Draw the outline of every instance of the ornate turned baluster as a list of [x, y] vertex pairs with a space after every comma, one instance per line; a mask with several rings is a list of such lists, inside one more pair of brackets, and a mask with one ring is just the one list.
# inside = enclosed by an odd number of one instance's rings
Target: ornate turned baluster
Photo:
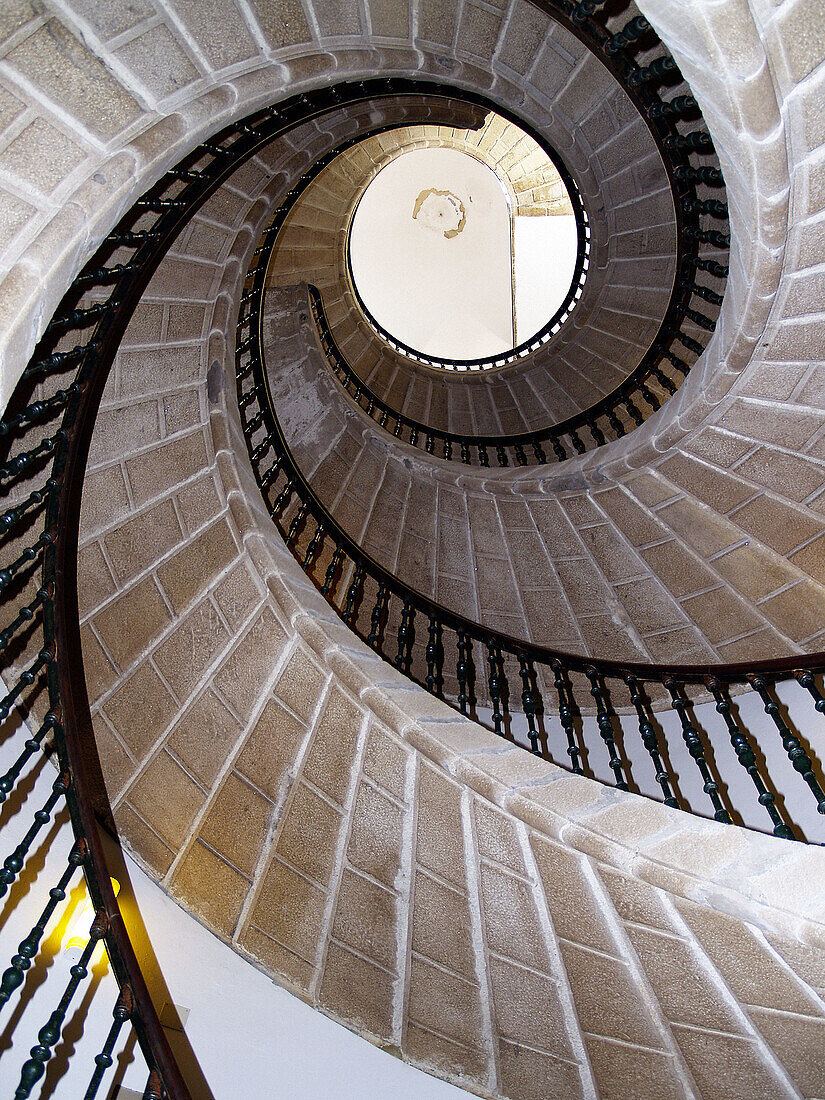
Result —
[[536, 721], [536, 706], [533, 691], [534, 669], [533, 663], [522, 655], [519, 655], [519, 670], [523, 686], [521, 698], [522, 702], [522, 708], [528, 724], [528, 735], [531, 751], [538, 756], [542, 755], [539, 743], [539, 736]]
[[599, 672], [594, 668], [587, 668], [585, 673], [590, 683], [590, 693], [595, 701], [597, 710], [597, 724], [602, 738], [608, 751], [609, 765], [614, 774], [617, 789], [628, 790], [622, 763], [616, 748], [614, 728], [612, 719], [614, 715], [605, 698], [604, 687]]
[[534, 454], [537, 460], [541, 464], [547, 464], [547, 457], [545, 452], [540, 443], [534, 443], [533, 448]]
[[443, 458], [446, 460], [452, 460], [452, 443], [449, 439], [445, 439], [443, 446]]
[[58, 714], [54, 711], [49, 711], [44, 717], [44, 721], [34, 735], [26, 739], [23, 750], [15, 761], [7, 771], [0, 779], [0, 805], [4, 802], [13, 789], [24, 766], [33, 755], [41, 749], [43, 742], [50, 730], [61, 730]]
[[596, 417], [588, 420], [587, 427], [596, 446], [600, 446], [605, 445], [606, 439], [601, 429], [598, 424]]
[[514, 452], [516, 460], [516, 464], [521, 467], [527, 466], [528, 462], [523, 445], [519, 444], [514, 444]]
[[46, 1065], [53, 1053], [52, 1049], [59, 1040], [67, 1010], [81, 981], [88, 976], [88, 966], [98, 942], [105, 934], [108, 928], [108, 924], [104, 911], [100, 910], [93, 921], [90, 931], [90, 939], [80, 958], [79, 962], [70, 969], [71, 978], [55, 1011], [51, 1014], [47, 1023], [38, 1033], [38, 1044], [31, 1049], [31, 1057], [22, 1067], [20, 1081], [14, 1095], [17, 1100], [25, 1100], [30, 1096], [32, 1088], [44, 1074]]
[[628, 413], [633, 421], [637, 426], [641, 426], [645, 422], [641, 412], [630, 397], [625, 397], [622, 402]]
[[554, 682], [558, 697], [559, 705], [559, 717], [567, 739], [567, 747], [566, 751], [571, 761], [571, 768], [574, 773], [582, 774], [583, 770], [580, 761], [580, 750], [575, 736], [574, 703], [572, 689], [567, 678], [566, 670], [559, 659], [555, 659], [550, 662], [554, 673]]
[[673, 395], [676, 391], [676, 387], [672, 381], [658, 366], [654, 366], [651, 371], [653, 375], [662, 387], [668, 394]]
[[[771, 718], [779, 733], [785, 750], [794, 768], [802, 777], [809, 787], [817, 802], [817, 809], [820, 814], [825, 814], [825, 796], [814, 774], [811, 760], [798, 739], [792, 732], [782, 718], [779, 705], [771, 695], [763, 675], [751, 675], [746, 678], [757, 692], [762, 700], [766, 714]], [[803, 683], [803, 686], [810, 688], [808, 684]]]
[[441, 696], [443, 660], [444, 655], [442, 641], [442, 626], [433, 613], [428, 615], [428, 641], [425, 651], [427, 667], [427, 674], [425, 681], [428, 690], [435, 695]]
[[85, 841], [76, 841], [68, 859], [68, 864], [56, 886], [49, 890], [49, 900], [31, 931], [19, 944], [18, 953], [13, 956], [9, 968], [4, 972], [0, 981], [0, 1009], [8, 1001], [12, 993], [24, 983], [25, 975], [37, 953], [47, 924], [59, 903], [65, 899], [67, 886], [84, 860], [86, 849]]
[[497, 461], [500, 467], [505, 467], [509, 466], [509, 458], [503, 446], [497, 444], [496, 449], [496, 455]]
[[302, 568], [307, 572], [311, 569], [315, 559], [320, 550], [325, 533], [323, 526], [320, 523], [316, 525], [315, 531], [307, 547], [303, 558], [300, 563]]
[[336, 581], [338, 572], [344, 560], [344, 552], [342, 548], [336, 545], [332, 558], [326, 570], [324, 581], [321, 588], [321, 593], [324, 597], [328, 597], [332, 591]]
[[568, 434], [573, 444], [575, 451], [579, 454], [584, 454], [586, 451], [586, 446], [578, 434], [577, 429], [570, 429]]
[[389, 597], [389, 591], [385, 582], [380, 580], [378, 588], [376, 602], [371, 613], [370, 624], [370, 630], [366, 640], [373, 649], [378, 650], [378, 643], [383, 622], [385, 618]]
[[403, 602], [401, 619], [397, 634], [398, 648], [393, 664], [401, 671], [409, 675], [412, 657], [412, 647], [415, 635], [414, 627], [415, 609], [406, 598]]
[[64, 772], [54, 781], [51, 794], [41, 808], [34, 813], [34, 822], [15, 849], [6, 859], [0, 872], [0, 897], [4, 896], [22, 868], [33, 841], [42, 827], [50, 821], [52, 812], [58, 802], [65, 794], [70, 784], [68, 773]]
[[427, 432], [425, 440], [425, 452], [429, 454], [433, 454], [435, 446], [435, 439], [431, 432]]
[[57, 484], [57, 478], [50, 477], [41, 488], [33, 491], [27, 498], [17, 505], [8, 509], [0, 514], [0, 535], [8, 531], [30, 511], [40, 505], [47, 497], [49, 493]]
[[9, 692], [0, 701], [0, 722], [6, 720], [17, 700], [26, 688], [32, 686], [43, 668], [54, 661], [54, 653], [49, 649], [44, 648], [40, 650], [35, 660], [20, 676]]
[[492, 720], [495, 733], [499, 736], [505, 736], [503, 725], [504, 716], [501, 709], [502, 701], [501, 693], [502, 663], [500, 650], [498, 646], [486, 643], [489, 670], [488, 683], [492, 707]]
[[287, 504], [295, 488], [295, 484], [292, 477], [288, 476], [284, 485], [274, 502], [270, 511], [270, 515], [275, 520], [279, 514]]
[[489, 467], [489, 458], [486, 445], [479, 444], [477, 447], [479, 461], [479, 465], [484, 468]]
[[357, 602], [359, 601], [365, 575], [365, 570], [363, 565], [357, 564], [353, 577], [346, 594], [345, 604], [342, 616], [347, 625], [352, 625], [353, 620], [357, 613]]
[[759, 803], [764, 806], [771, 819], [774, 835], [788, 839], [794, 839], [793, 831], [782, 819], [775, 804], [775, 796], [766, 787], [759, 772], [755, 754], [746, 733], [738, 724], [732, 712], [732, 705], [717, 677], [709, 676], [704, 679], [706, 685], [713, 695], [717, 712], [723, 717], [729, 733], [731, 743], [740, 764], [750, 776], [757, 791]]
[[464, 464], [471, 464], [471, 456], [469, 446], [466, 441], [462, 440], [460, 446], [460, 450], [461, 462]]
[[44, 458], [51, 454], [59, 444], [66, 441], [67, 435], [63, 428], [59, 428], [53, 435], [45, 438], [35, 447], [27, 451], [21, 452], [0, 466], [0, 480], [12, 480], [24, 472], [39, 459]]
[[308, 513], [308, 502], [302, 502], [291, 522], [287, 533], [286, 544], [292, 548], [299, 535], [301, 529]]
[[609, 425], [614, 432], [617, 438], [621, 438], [626, 434], [625, 427], [616, 414], [615, 408], [611, 407], [606, 414]]
[[645, 84], [660, 82], [667, 79], [670, 74], [677, 71], [676, 62], [670, 57], [661, 57], [654, 60], [646, 66], [636, 69], [628, 75], [628, 83], [635, 88]]
[[708, 794], [714, 809], [714, 818], [718, 821], [730, 824], [731, 820], [720, 799], [718, 785], [713, 779], [704, 754], [704, 747], [697, 731], [690, 722], [687, 715], [688, 701], [680, 694], [680, 687], [674, 677], [668, 675], [663, 682], [671, 696], [673, 709], [677, 712], [682, 728], [682, 735], [689, 752], [696, 764], [703, 781], [703, 790]]
[[642, 742], [649, 754], [655, 770], [655, 779], [660, 784], [664, 797], [664, 804], [674, 808], [679, 808], [679, 804], [671, 787], [671, 778], [667, 771], [661, 758], [657, 735], [647, 711], [645, 699], [640, 689], [636, 677], [631, 674], [626, 674], [622, 677], [629, 689], [631, 701], [635, 707], [639, 723], [639, 731]]
[[105, 1072], [113, 1063], [113, 1050], [119, 1034], [125, 1022], [130, 1019], [133, 1009], [131, 989], [128, 985], [124, 985], [120, 990], [113, 1012], [113, 1022], [101, 1052], [94, 1059], [96, 1066], [83, 1100], [94, 1100]]
[[632, 19], [617, 33], [610, 37], [602, 43], [602, 49], [611, 56], [637, 44], [640, 38], [650, 29], [650, 25], [643, 16], [637, 16]]
[[465, 631], [457, 630], [457, 677], [459, 690], [458, 699], [458, 705], [461, 714], [468, 716], [474, 676], [474, 664], [471, 641]]

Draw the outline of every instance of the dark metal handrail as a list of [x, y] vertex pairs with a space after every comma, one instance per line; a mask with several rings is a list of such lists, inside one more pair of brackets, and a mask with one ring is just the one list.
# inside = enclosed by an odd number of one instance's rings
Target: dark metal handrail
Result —
[[[581, 704], [576, 697], [575, 676], [585, 682], [617, 788], [631, 789], [629, 768], [618, 748], [619, 717], [610, 695], [622, 689], [637, 716], [640, 740], [650, 757], [665, 804], [686, 809], [652, 708], [654, 688], [678, 718], [684, 743], [697, 768], [715, 820], [731, 824], [738, 811], [731, 805], [729, 788], [716, 774], [708, 746], [690, 712], [697, 687], [715, 702], [739, 764], [749, 776], [775, 836], [803, 840], [777, 795], [754, 747], [753, 734], [740, 725], [730, 694], [731, 687], [748, 684], [759, 696], [792, 765], [810, 789], [818, 812], [825, 815], [825, 792], [819, 763], [810, 753], [803, 737], [789, 727], [772, 691], [776, 682], [793, 678], [810, 694], [816, 713], [825, 711], [818, 673], [825, 669], [825, 653], [761, 661], [710, 665], [662, 664], [601, 660], [536, 645], [492, 630], [434, 602], [397, 578], [365, 552], [327, 511], [293, 458], [275, 412], [263, 358], [262, 325], [266, 271], [281, 221], [276, 217], [255, 252], [255, 261], [247, 274], [236, 340], [236, 369], [239, 408], [250, 458], [267, 508], [294, 556], [347, 624], [384, 659], [466, 715], [478, 715], [474, 684], [485, 662], [488, 666], [485, 691], [494, 732], [507, 737], [514, 710], [524, 715], [530, 751], [547, 759], [555, 759], [543, 717], [548, 710], [541, 684], [552, 678], [571, 771], [587, 774], [581, 760], [587, 749], [580, 741]], [[456, 660], [452, 691], [446, 689], [445, 643], [448, 639]], [[416, 616], [425, 619], [428, 640], [423, 653], [414, 649]], [[510, 690], [507, 667], [520, 685], [520, 692]], [[521, 707], [510, 707], [512, 696], [518, 697]]]
[[[662, 406], [647, 385], [652, 372], [644, 366], [637, 367], [620, 386], [585, 410], [551, 427], [513, 435], [470, 435], [438, 429], [400, 413], [365, 383], [340, 350], [324, 310], [321, 292], [313, 285], [308, 283], [310, 310], [317, 332], [319, 343], [332, 369], [344, 389], [361, 409], [396, 438], [445, 459], [486, 468], [493, 462], [501, 467], [546, 464], [551, 461], [564, 461], [572, 454], [586, 454], [587, 448], [579, 433], [583, 428], [588, 428], [595, 445], [600, 446], [626, 435], [625, 427], [617, 415], [623, 405], [637, 411], [637, 426], [644, 421], [634, 400], [641, 397], [654, 412]], [[669, 378], [662, 376], [664, 386], [673, 394], [677, 387]], [[608, 422], [600, 427], [598, 422], [602, 416]]]

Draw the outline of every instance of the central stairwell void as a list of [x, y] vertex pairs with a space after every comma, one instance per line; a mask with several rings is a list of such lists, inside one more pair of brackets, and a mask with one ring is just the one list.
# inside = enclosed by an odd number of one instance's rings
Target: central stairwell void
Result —
[[[11, 839], [0, 874], [8, 962], [0, 980], [0, 1077], [15, 1097], [106, 1095], [140, 1058], [147, 1099], [221, 1096], [206, 1053], [199, 1068], [131, 901], [136, 893], [173, 923], [195, 919], [259, 979], [268, 978], [388, 1053], [475, 1094], [503, 1099], [820, 1097], [825, 1004], [822, 556], [825, 422], [811, 309], [819, 260], [815, 129], [822, 85], [791, 15], [732, 0], [707, 8], [560, 3], [377, 5], [352, 16], [319, 3], [284, 15], [262, 0], [220, 12], [220, 43], [181, 5], [147, 17], [78, 5], [15, 16], [0, 74], [35, 111], [49, 110], [58, 80], [80, 140], [94, 133], [95, 171], [69, 167], [53, 202], [66, 210], [50, 250], [32, 228], [8, 288], [9, 401], [2, 421], [4, 737], [0, 835]], [[458, 151], [505, 175], [511, 208], [557, 201], [536, 148], [559, 167], [579, 233], [568, 294], [540, 329], [503, 350], [461, 359], [406, 345], [373, 317], [353, 281], [348, 230], [362, 195], [409, 150]], [[88, 889], [89, 939], [63, 966], [57, 944]], [[255, 1093], [242, 1055], [233, 1079]]]

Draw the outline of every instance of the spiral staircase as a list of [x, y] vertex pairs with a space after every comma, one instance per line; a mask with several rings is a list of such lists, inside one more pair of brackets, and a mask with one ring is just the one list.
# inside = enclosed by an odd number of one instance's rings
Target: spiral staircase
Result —
[[[9, 965], [0, 981], [2, 1090], [10, 1095], [83, 1095], [111, 1088], [130, 1023], [147, 1069], [146, 1097], [209, 1096], [211, 1083], [160, 1017], [165, 992], [136, 914], [115, 898], [111, 882], [136, 865], [242, 960], [389, 1053], [478, 1095], [494, 1097], [812, 1097], [825, 1095], [825, 892], [822, 887], [823, 449], [821, 364], [823, 11], [816, 1], [614, 4], [442, 2], [37, 3], [21, 0], [0, 13], [3, 368], [4, 683], [2, 932]], [[588, 267], [573, 308], [513, 359], [455, 371], [394, 345], [361, 310], [348, 275], [342, 226], [377, 162], [434, 127], [445, 143], [471, 140], [495, 109], [556, 151], [579, 196]], [[92, 901], [91, 936], [60, 989], [48, 953], [83, 869]], [[82, 1086], [72, 1061], [75, 996], [89, 1019], [108, 1018]], [[114, 1011], [83, 992], [101, 939], [116, 983]]]

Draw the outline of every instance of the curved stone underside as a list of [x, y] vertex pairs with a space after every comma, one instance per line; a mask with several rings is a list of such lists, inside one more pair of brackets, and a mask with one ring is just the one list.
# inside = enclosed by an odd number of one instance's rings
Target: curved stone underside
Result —
[[[825, 895], [809, 886], [822, 880], [824, 853], [697, 819], [574, 776], [507, 745], [420, 691], [367, 650], [326, 606], [275, 534], [249, 474], [230, 385], [216, 365], [232, 358], [223, 338], [242, 267], [213, 263], [213, 292], [205, 302], [181, 298], [172, 257], [154, 279], [107, 388], [84, 497], [82, 567], [83, 646], [95, 727], [118, 828], [133, 852], [169, 893], [245, 957], [319, 1008], [401, 1056], [486, 1096], [511, 1098], [651, 1096], [676, 1097], [817, 1096], [825, 1085], [819, 1050], [825, 1030]], [[188, 234], [216, 221], [224, 198], [219, 194]], [[166, 342], [184, 326], [210, 338], [177, 346]], [[147, 430], [123, 434], [129, 409]], [[160, 326], [161, 344], [148, 343], [147, 319]], [[247, 255], [256, 233], [242, 232]]]
[[[194, 225], [180, 247], [203, 250], [161, 273], [147, 293], [112, 376], [85, 489], [80, 571], [85, 658], [96, 729], [120, 828], [135, 851], [169, 891], [238, 949], [322, 1008], [404, 1056], [485, 1094], [518, 1098], [658, 1096], [715, 1099], [821, 1096], [825, 937], [822, 852], [703, 822], [574, 777], [508, 747], [413, 688], [358, 644], [306, 582], [259, 510], [222, 374], [240, 271], [223, 249], [246, 258], [270, 205], [254, 206], [269, 167], [251, 165]], [[3, 226], [6, 395], [66, 285], [122, 209], [204, 135], [291, 90], [378, 70], [435, 72], [507, 100], [512, 74], [545, 64], [541, 26], [521, 0], [498, 13], [472, 4], [370, 5], [370, 39], [357, 9], [290, 4], [282, 21], [270, 4], [175, 6], [176, 18], [66, 3], [59, 19], [23, 3], [0, 26], [9, 40], [2, 77], [30, 113], [18, 115], [0, 159], [9, 217]], [[735, 240], [732, 277], [716, 338], [676, 398], [632, 437], [547, 474], [541, 493], [573, 493], [608, 515], [596, 492], [602, 475], [651, 486], [642, 506], [669, 506], [657, 493], [666, 475], [645, 467], [697, 446], [714, 491], [767, 458], [763, 536], [779, 539], [786, 517], [816, 515], [816, 488], [789, 504], [790, 489], [820, 464], [817, 448], [823, 425], [818, 377], [822, 181], [820, 55], [803, 28], [819, 25], [817, 3], [642, 4], [661, 28], [701, 101], [725, 166]], [[744, 539], [738, 547], [695, 548], [707, 564], [739, 553], [740, 576], [763, 577], [777, 558]], [[726, 532], [723, 504], [688, 507]], [[488, 484], [513, 496], [519, 475], [504, 471]], [[811, 610], [819, 618], [821, 590], [801, 578]], [[537, 124], [553, 97], [522, 104]], [[25, 141], [43, 149], [46, 134], [52, 156], [25, 159]], [[777, 606], [785, 587], [758, 606]]]

